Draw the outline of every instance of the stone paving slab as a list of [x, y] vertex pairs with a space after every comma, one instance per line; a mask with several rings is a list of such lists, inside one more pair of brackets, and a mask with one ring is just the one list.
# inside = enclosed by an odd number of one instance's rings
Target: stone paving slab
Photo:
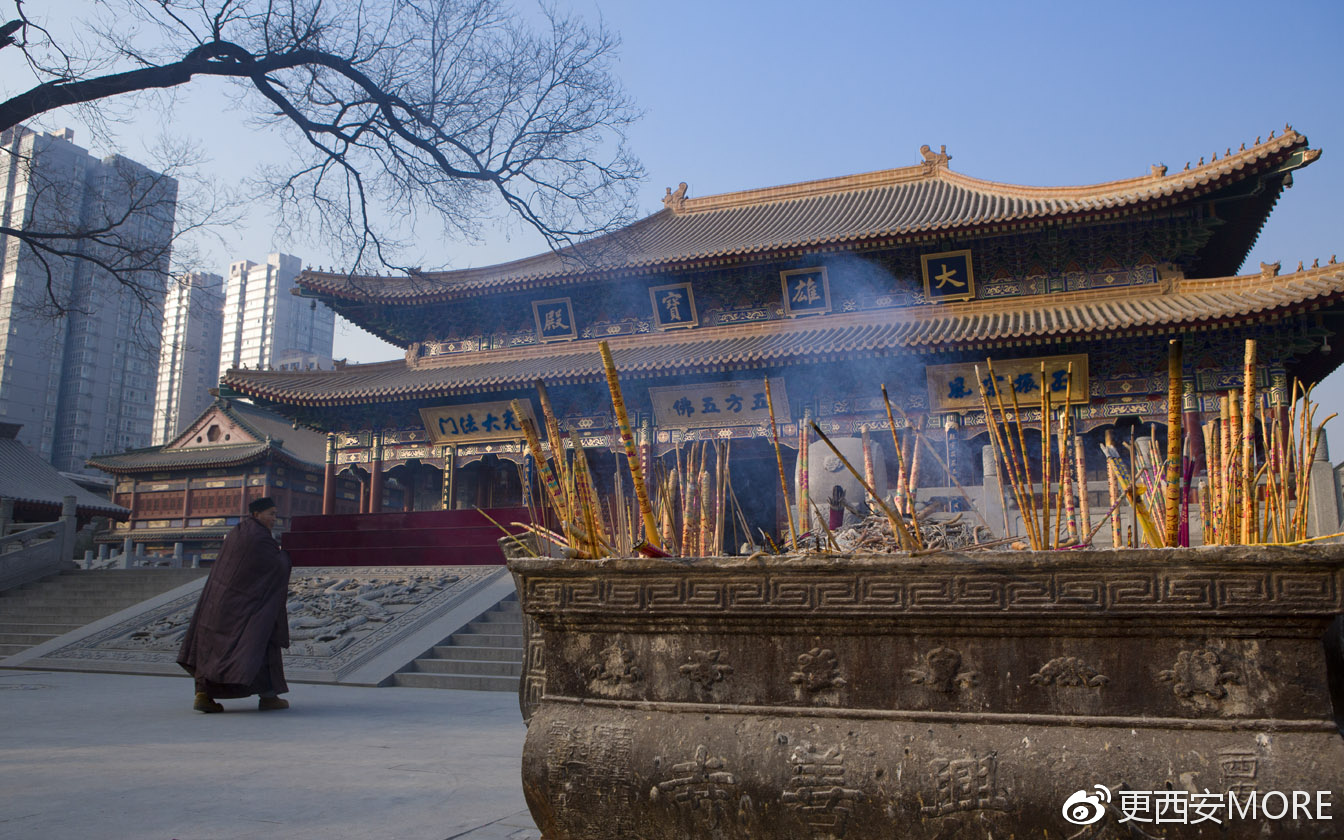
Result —
[[514, 695], [505, 693], [293, 684], [289, 711], [258, 712], [255, 699], [224, 701], [225, 713], [206, 715], [191, 711], [192, 683], [185, 678], [8, 669], [0, 673], [0, 791], [0, 836], [9, 840], [329, 840], [383, 838], [411, 840], [538, 840], [521, 792], [520, 759], [525, 730]]

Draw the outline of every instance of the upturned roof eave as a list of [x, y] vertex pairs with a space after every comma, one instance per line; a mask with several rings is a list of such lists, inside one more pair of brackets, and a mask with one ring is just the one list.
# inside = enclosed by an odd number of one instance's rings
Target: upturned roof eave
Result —
[[[874, 242], [895, 242], [981, 231], [989, 233], [1066, 218], [1120, 217], [1152, 207], [1168, 206], [1198, 198], [1223, 185], [1249, 176], [1300, 151], [1309, 152], [1306, 137], [1290, 129], [1282, 136], [1176, 174], [1151, 175], [1083, 187], [1029, 187], [979, 179], [948, 170], [945, 165], [928, 169], [931, 176], [978, 191], [1003, 197], [1052, 202], [1047, 212], [1025, 212], [982, 221], [960, 219], [905, 228], [847, 232], [805, 241], [770, 242], [726, 250], [680, 253], [661, 258], [628, 261], [609, 265], [586, 265], [576, 257], [572, 269], [554, 271], [555, 254], [547, 253], [493, 266], [396, 278], [359, 277], [354, 289], [355, 278], [347, 274], [305, 271], [297, 281], [306, 295], [325, 300], [334, 305], [421, 305], [444, 302], [487, 289], [502, 293], [580, 282], [613, 275], [632, 276], [750, 260], [774, 258], [794, 252], [863, 247]], [[715, 212], [724, 209], [715, 204], [738, 194], [686, 200], [689, 205], [701, 203], [704, 208], [693, 212]], [[805, 184], [751, 191], [776, 200], [792, 200], [787, 190]], [[666, 208], [622, 230], [632, 232], [676, 212]], [[853, 179], [908, 171], [919, 167], [809, 182], [843, 184]], [[385, 291], [392, 281], [411, 286], [420, 279], [436, 288]], [[1313, 162], [1320, 152], [1305, 155], [1299, 167]], [[593, 240], [616, 242], [623, 231]], [[589, 242], [576, 247], [592, 250], [599, 247]]]
[[[673, 353], [674, 361], [621, 365], [621, 378], [639, 379], [676, 373], [718, 372], [812, 363], [868, 355], [924, 354], [1087, 339], [1198, 330], [1226, 324], [1276, 320], [1314, 309], [1344, 298], [1344, 269], [1332, 263], [1282, 277], [1265, 274], [1238, 277], [1180, 281], [1180, 296], [1224, 295], [1252, 284], [1268, 290], [1301, 280], [1300, 290], [1263, 304], [1241, 294], [1232, 297], [1241, 303], [1224, 302], [1220, 311], [1184, 314], [1137, 323], [1098, 323], [1090, 318], [1055, 318], [1050, 323], [1005, 329], [994, 335], [977, 334], [971, 329], [984, 314], [984, 301], [948, 305], [937, 313], [912, 321], [904, 331], [863, 345], [768, 348], [738, 357], [710, 354], [699, 360]], [[322, 378], [362, 376], [359, 386], [340, 394], [295, 393], [295, 384], [283, 374], [267, 373], [274, 383], [257, 382], [250, 371], [230, 371], [225, 382], [240, 393], [280, 405], [326, 409], [363, 405], [372, 402], [400, 403], [527, 388], [537, 374], [528, 367], [528, 360], [552, 357], [558, 350], [544, 346], [502, 351], [483, 351], [440, 363], [428, 362], [421, 370], [443, 370], [443, 379], [378, 388], [379, 376], [404, 372], [409, 366], [399, 361], [348, 367], [344, 371], [324, 373]], [[786, 322], [757, 324], [759, 337], [784, 338], [814, 329], [859, 329], [881, 315], [859, 313], [840, 322], [804, 319]], [[590, 359], [579, 365], [577, 349], [574, 364], [545, 377], [549, 384], [601, 383], [605, 375]], [[1042, 309], [1069, 308], [1086, 313], [1086, 307], [1105, 304], [1112, 290], [1092, 290], [1055, 295]], [[514, 362], [522, 368], [518, 374], [488, 381], [466, 378], [468, 365]], [[740, 326], [707, 328], [699, 335], [684, 333], [672, 341], [699, 345], [743, 337]], [[623, 351], [648, 350], [648, 336], [639, 336], [637, 342], [624, 336], [610, 340], [619, 363]], [[1140, 298], [1153, 301], [1172, 300], [1166, 293], [1156, 290]], [[951, 320], [971, 318], [974, 323], [957, 327]]]

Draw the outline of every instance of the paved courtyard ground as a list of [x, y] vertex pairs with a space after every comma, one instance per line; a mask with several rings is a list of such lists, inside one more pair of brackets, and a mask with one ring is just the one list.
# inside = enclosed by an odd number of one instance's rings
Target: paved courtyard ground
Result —
[[520, 786], [520, 758], [525, 731], [513, 693], [292, 684], [289, 711], [257, 712], [255, 699], [224, 701], [225, 713], [206, 715], [191, 711], [192, 685], [188, 679], [66, 672], [0, 671], [0, 838], [7, 840], [232, 840], [259, 838], [291, 840], [537, 840], [539, 835], [528, 814]]

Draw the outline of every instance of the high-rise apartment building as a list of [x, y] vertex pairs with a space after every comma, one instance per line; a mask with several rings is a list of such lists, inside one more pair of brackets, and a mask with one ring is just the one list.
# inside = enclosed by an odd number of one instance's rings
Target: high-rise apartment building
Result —
[[170, 284], [165, 305], [161, 352], [159, 362], [152, 444], [161, 445], [172, 439], [207, 408], [214, 399], [209, 391], [217, 382], [223, 323], [223, 279], [219, 274], [191, 273], [182, 282]]
[[10, 230], [61, 234], [49, 243], [66, 253], [32, 248], [15, 235], [0, 235], [0, 415], [24, 425], [18, 438], [61, 471], [83, 472], [89, 455], [146, 446], [150, 443], [164, 301], [177, 196], [177, 181], [117, 154], [98, 159], [74, 143], [71, 130], [43, 134], [17, 126], [0, 133], [0, 218]]
[[302, 263], [298, 257], [277, 253], [269, 255], [263, 265], [244, 260], [231, 263], [225, 294], [223, 337], [219, 368], [220, 375], [233, 368], [266, 369], [297, 365], [306, 368], [331, 368], [336, 314], [326, 305], [291, 294]]

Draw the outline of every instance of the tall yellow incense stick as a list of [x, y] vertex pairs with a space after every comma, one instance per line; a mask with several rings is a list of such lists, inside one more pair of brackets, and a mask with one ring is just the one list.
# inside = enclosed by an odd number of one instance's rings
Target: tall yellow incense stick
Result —
[[1254, 541], [1256, 512], [1254, 450], [1254, 423], [1256, 399], [1255, 369], [1256, 365], [1256, 343], [1254, 339], [1246, 339], [1245, 346], [1242, 422], [1243, 426], [1242, 469], [1242, 496], [1241, 543], [1248, 545]]
[[1166, 470], [1165, 516], [1165, 545], [1174, 548], [1178, 543], [1182, 439], [1182, 383], [1183, 349], [1181, 339], [1171, 339], [1169, 343], [1168, 374], [1168, 416]]
[[764, 388], [767, 399], [767, 404], [771, 434], [779, 475], [785, 510], [788, 511], [788, 519], [790, 539], [792, 550], [797, 550], [797, 535], [793, 520], [789, 493], [781, 456], [777, 428], [769, 379], [764, 377]]
[[557, 417], [553, 409], [544, 381], [538, 378], [533, 382], [538, 392], [539, 402], [542, 409], [542, 420], [548, 436], [556, 476], [566, 503], [566, 507], [571, 513], [576, 504], [573, 498], [572, 481], [566, 461], [565, 448]]
[[654, 518], [640, 463], [639, 453], [631, 430], [614, 363], [608, 342], [604, 341], [599, 342], [599, 350], [604, 366], [611, 397], [634, 486], [644, 528], [646, 542], [653, 547], [660, 547], [660, 536], [658, 526]]
[[861, 436], [861, 441], [864, 465], [864, 471], [865, 479], [869, 486], [876, 489], [875, 472], [874, 461], [868, 427], [865, 423], [860, 426]]

